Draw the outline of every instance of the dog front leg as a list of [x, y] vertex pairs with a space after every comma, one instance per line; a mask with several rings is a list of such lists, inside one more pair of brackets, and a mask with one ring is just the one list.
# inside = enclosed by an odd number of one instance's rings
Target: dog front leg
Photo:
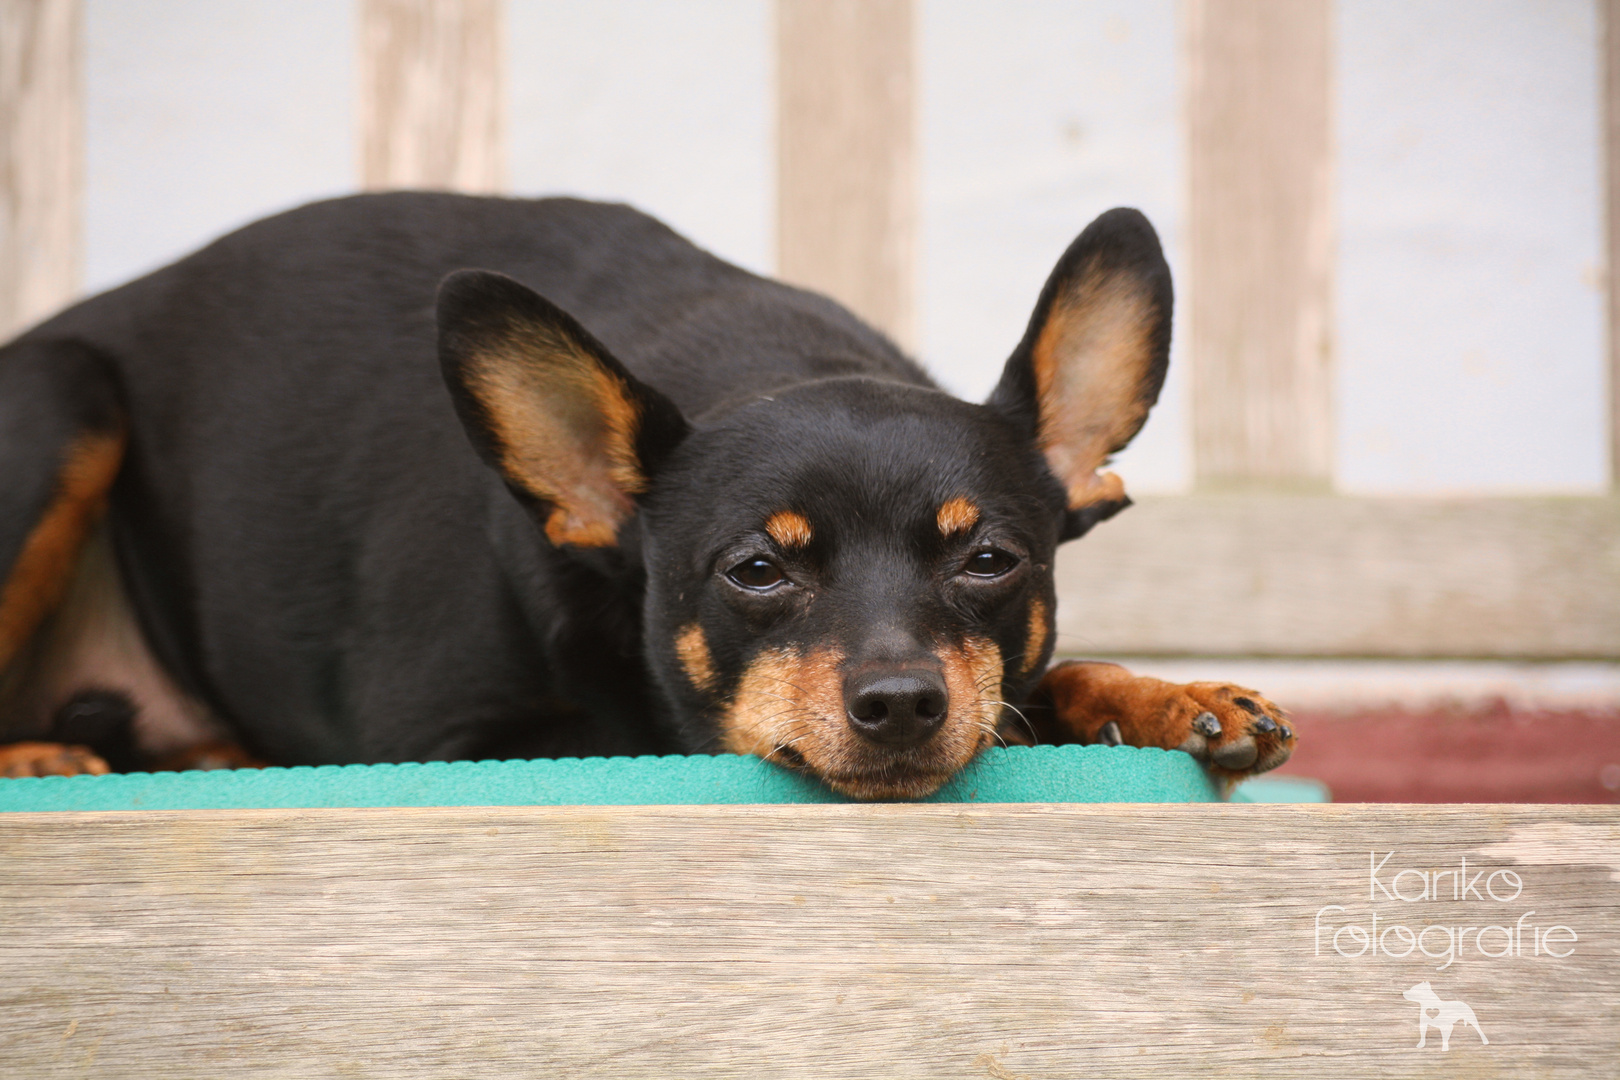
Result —
[[109, 765], [87, 747], [67, 744], [27, 741], [0, 746], [0, 778], [90, 775], [103, 775], [110, 772]]
[[1032, 698], [1029, 719], [1043, 742], [1121, 745], [1179, 750], [1193, 755], [1218, 779], [1234, 782], [1279, 766], [1289, 758], [1297, 740], [1282, 709], [1254, 691], [1226, 683], [1208, 682], [1177, 684], [1133, 674], [1118, 664], [1069, 660], [1048, 671]]

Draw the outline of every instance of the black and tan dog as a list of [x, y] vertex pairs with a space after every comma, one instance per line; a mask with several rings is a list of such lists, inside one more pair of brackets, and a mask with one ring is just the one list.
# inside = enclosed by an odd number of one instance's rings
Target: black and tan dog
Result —
[[[1172, 288], [1154, 231], [1138, 212], [1116, 209], [1091, 224], [1058, 263], [990, 401], [976, 406], [946, 395], [890, 343], [829, 300], [753, 276], [700, 251], [652, 219], [621, 206], [396, 193], [315, 204], [247, 227], [173, 266], [73, 307], [0, 350], [0, 693], [13, 744], [0, 749], [0, 769], [13, 774], [104, 770], [103, 760], [63, 744], [87, 742], [124, 769], [227, 741], [272, 764], [719, 751], [761, 754], [861, 799], [924, 796], [999, 738], [1115, 742], [1189, 750], [1228, 780], [1278, 765], [1294, 742], [1277, 709], [1251, 692], [1220, 684], [1171, 685], [1098, 663], [1046, 668], [1053, 649], [1054, 549], [1128, 505], [1119, 478], [1098, 469], [1140, 429], [1164, 379]], [[135, 710], [133, 738], [114, 738]]]

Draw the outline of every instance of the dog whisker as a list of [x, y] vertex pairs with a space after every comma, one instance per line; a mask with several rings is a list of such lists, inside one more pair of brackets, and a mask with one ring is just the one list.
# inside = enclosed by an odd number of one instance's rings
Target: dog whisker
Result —
[[772, 680], [783, 684], [789, 687], [798, 693], [805, 696], [809, 696], [809, 692], [790, 680], [762, 671], [757, 671], [753, 673], [758, 677]]

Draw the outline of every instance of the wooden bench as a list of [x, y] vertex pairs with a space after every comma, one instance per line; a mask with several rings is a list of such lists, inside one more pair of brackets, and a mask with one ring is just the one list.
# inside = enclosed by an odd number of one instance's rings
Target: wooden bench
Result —
[[[482, 806], [0, 813], [0, 1073], [9, 1076], [177, 1077], [654, 1076], [751, 1077], [1612, 1076], [1620, 1059], [1620, 808], [1589, 806], [1478, 806], [987, 803], [938, 804]], [[1468, 1003], [1479, 1024], [1418, 1037], [1419, 1004], [1402, 995], [1425, 981], [1439, 999]]]

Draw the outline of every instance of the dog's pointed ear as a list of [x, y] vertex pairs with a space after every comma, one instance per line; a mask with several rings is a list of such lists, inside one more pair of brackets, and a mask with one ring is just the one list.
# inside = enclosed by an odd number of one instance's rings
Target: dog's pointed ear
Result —
[[1169, 270], [1153, 227], [1140, 212], [1124, 208], [1107, 211], [1088, 226], [1063, 255], [1043, 289], [1023, 339], [1010, 358], [988, 404], [1014, 421], [1041, 448], [1050, 469], [1067, 491], [1067, 510], [1060, 538], [1073, 539], [1130, 504], [1118, 475], [1098, 472], [1112, 454], [1125, 447], [1143, 425], [1161, 390], [1168, 362], [1173, 296]]
[[615, 545], [619, 527], [634, 513], [636, 497], [646, 490], [653, 472], [689, 429], [674, 403], [637, 379], [570, 315], [513, 279], [497, 273], [471, 270], [451, 274], [440, 287], [437, 310], [441, 367], [459, 415], [478, 453], [539, 516], [547, 537], [556, 545], [599, 547]]

